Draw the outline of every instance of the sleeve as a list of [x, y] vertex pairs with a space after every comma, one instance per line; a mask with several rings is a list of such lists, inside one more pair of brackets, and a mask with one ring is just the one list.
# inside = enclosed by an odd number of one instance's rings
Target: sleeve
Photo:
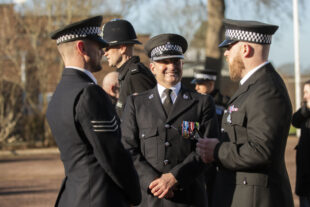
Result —
[[244, 104], [244, 111], [232, 112], [238, 114], [236, 123], [232, 123], [233, 130], [228, 136], [236, 136], [237, 141], [222, 142], [215, 147], [215, 158], [220, 164], [226, 168], [234, 170], [250, 170], [265, 169], [268, 167], [272, 160], [282, 159], [283, 153], [285, 146], [291, 119], [291, 107], [290, 102], [283, 88], [278, 88], [269, 83], [270, 84], [262, 84], [255, 86], [256, 88], [250, 92]]
[[[197, 176], [204, 172], [204, 170], [210, 165], [206, 165], [201, 161], [200, 156], [194, 151], [186, 157], [183, 162], [175, 166], [171, 171], [171, 172], [175, 177], [178, 181], [181, 188], [185, 188], [189, 185], [195, 180]], [[205, 95], [202, 100], [204, 100], [201, 105], [201, 111], [200, 134], [204, 137], [215, 138], [219, 136], [218, 124], [216, 115], [215, 110], [215, 106], [213, 100], [211, 96]]]
[[76, 119], [80, 124], [85, 135], [92, 147], [94, 154], [101, 166], [104, 170], [116, 184], [121, 189], [122, 189], [129, 202], [136, 205], [140, 203], [141, 199], [141, 194], [138, 176], [132, 162], [130, 155], [127, 150], [126, 151], [121, 143], [119, 126], [117, 117], [116, 117], [115, 112], [107, 95], [98, 85], [91, 85], [83, 90], [76, 106]]
[[146, 160], [142, 154], [140, 149], [139, 130], [136, 120], [136, 115], [135, 111], [134, 100], [133, 101], [134, 96], [128, 96], [127, 103], [123, 115], [124, 118], [122, 124], [122, 141], [125, 148], [130, 152], [133, 159], [134, 165], [138, 173], [142, 190], [147, 192], [149, 185], [154, 179], [159, 177], [160, 173], [155, 170]]

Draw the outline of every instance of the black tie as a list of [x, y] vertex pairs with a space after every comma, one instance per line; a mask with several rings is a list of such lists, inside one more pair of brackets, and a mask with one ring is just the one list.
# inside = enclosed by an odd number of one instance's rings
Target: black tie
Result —
[[170, 93], [171, 95], [172, 90], [170, 89], [165, 89], [163, 93], [167, 96], [166, 97], [163, 103], [163, 106], [165, 110], [167, 116], [168, 116], [173, 104], [171, 98]]

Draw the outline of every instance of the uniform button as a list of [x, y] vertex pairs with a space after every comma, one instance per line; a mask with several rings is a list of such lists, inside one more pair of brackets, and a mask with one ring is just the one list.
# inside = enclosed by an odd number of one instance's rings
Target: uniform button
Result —
[[169, 124], [165, 124], [165, 128], [169, 129], [171, 126]]
[[165, 142], [165, 147], [169, 147], [170, 145], [170, 143], [169, 142]]
[[247, 181], [246, 177], [244, 177], [243, 184], [246, 185], [247, 185]]
[[165, 166], [168, 165], [169, 161], [170, 160], [164, 160], [163, 162]]
[[221, 128], [221, 132], [224, 132], [225, 131], [224, 128]]
[[144, 138], [145, 136], [145, 134], [141, 134], [141, 137]]

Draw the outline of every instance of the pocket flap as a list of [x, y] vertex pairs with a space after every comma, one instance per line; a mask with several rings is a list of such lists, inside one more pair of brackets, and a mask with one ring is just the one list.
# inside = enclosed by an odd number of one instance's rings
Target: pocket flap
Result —
[[243, 126], [244, 121], [245, 117], [245, 113], [241, 111], [236, 111], [238, 112], [232, 112], [231, 115], [231, 124], [234, 125], [238, 125]]
[[253, 173], [237, 172], [236, 175], [236, 184], [245, 185], [251, 185], [267, 187], [268, 185], [268, 175], [260, 173]]
[[154, 128], [148, 128], [140, 129], [140, 138], [145, 139], [151, 137], [153, 137], [159, 134], [158, 133], [157, 126], [156, 128], [152, 127]]

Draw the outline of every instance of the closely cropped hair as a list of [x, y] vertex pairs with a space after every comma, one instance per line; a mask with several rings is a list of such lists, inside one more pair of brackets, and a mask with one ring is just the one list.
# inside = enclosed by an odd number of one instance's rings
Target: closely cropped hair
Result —
[[310, 84], [310, 80], [307, 80], [304, 84], [304, 85], [309, 84]]

